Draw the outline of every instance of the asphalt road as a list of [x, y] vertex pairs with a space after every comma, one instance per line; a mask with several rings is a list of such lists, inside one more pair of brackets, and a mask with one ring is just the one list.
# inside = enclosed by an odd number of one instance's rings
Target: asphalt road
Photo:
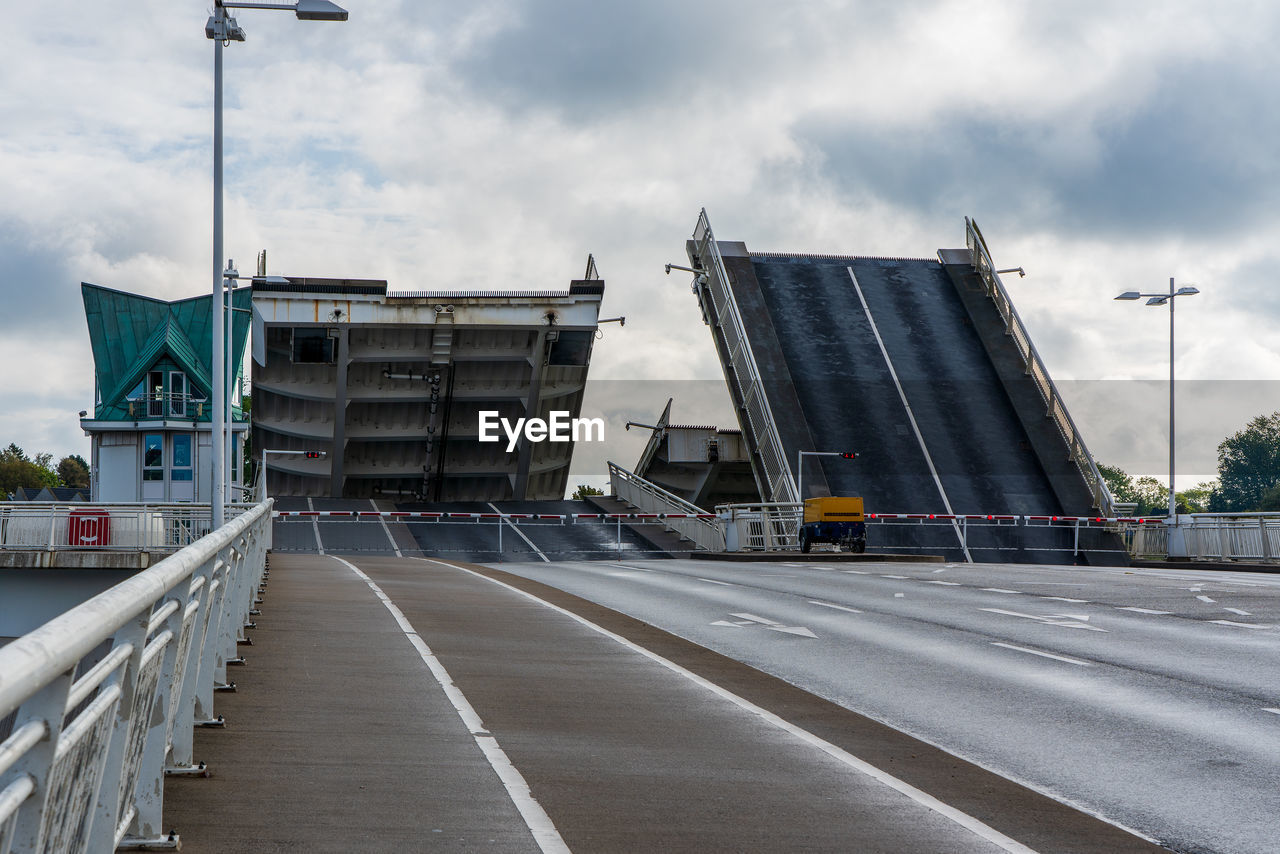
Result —
[[1280, 579], [1257, 574], [1012, 565], [745, 564], [673, 560], [576, 563], [501, 564], [501, 569], [591, 600], [743, 662], [1181, 852], [1276, 852], [1280, 843]]

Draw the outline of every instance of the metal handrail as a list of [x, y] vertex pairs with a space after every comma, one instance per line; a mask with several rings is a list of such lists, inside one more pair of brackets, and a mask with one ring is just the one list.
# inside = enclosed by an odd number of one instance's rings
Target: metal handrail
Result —
[[[711, 227], [705, 207], [701, 211], [693, 237], [697, 255], [707, 280], [699, 285], [706, 290], [724, 339], [725, 376], [737, 394], [744, 431], [757, 446], [765, 480], [762, 491], [776, 501], [794, 501], [798, 497], [794, 474], [790, 468], [762, 381], [761, 375]], [[703, 295], [699, 288], [698, 295], [702, 301]]]
[[1130, 556], [1136, 559], [1169, 557], [1171, 540], [1176, 544], [1179, 540], [1169, 535], [1175, 530], [1181, 538], [1181, 551], [1173, 556], [1187, 558], [1193, 561], [1230, 561], [1272, 563], [1280, 562], [1280, 513], [1200, 513], [1178, 515], [1176, 524], [1139, 525], [1129, 524], [1124, 526], [1123, 533]]
[[803, 504], [796, 502], [770, 502], [768, 503], [717, 505], [716, 511], [724, 522], [727, 540], [733, 540], [729, 550], [795, 551], [799, 549], [798, 533], [803, 514]]
[[[175, 551], [193, 543], [212, 530], [212, 516], [208, 505], [188, 503], [88, 503], [11, 502], [0, 504], [0, 551], [55, 551], [78, 550], [131, 551]], [[228, 505], [228, 517], [244, 512], [254, 505], [244, 503]]]
[[[610, 482], [615, 497], [630, 504], [645, 513], [667, 513], [685, 515], [705, 514], [704, 510], [612, 462], [608, 462]], [[723, 551], [725, 546], [724, 532], [718, 520], [701, 518], [661, 519], [663, 525], [703, 549], [714, 551]]]
[[191, 761], [195, 722], [212, 718], [214, 682], [226, 682], [226, 663], [236, 656], [236, 638], [251, 610], [270, 545], [271, 503], [268, 499], [202, 539], [0, 648], [0, 721], [13, 714], [12, 731], [0, 745], [0, 847], [20, 851], [112, 851], [123, 841], [139, 845], [177, 847], [162, 827], [164, 773], [204, 772]]
[[1103, 516], [1115, 516], [1115, 503], [1097, 466], [1063, 401], [997, 273], [986, 243], [975, 221], [966, 216], [966, 241], [972, 255], [973, 263], [983, 282], [987, 296], [992, 299], [1004, 321], [1007, 333], [1012, 337], [1023, 360], [1027, 374], [1031, 376], [1046, 406], [1047, 415], [1052, 418], [1068, 447], [1071, 460], [1076, 464], [1091, 494], [1095, 506]]

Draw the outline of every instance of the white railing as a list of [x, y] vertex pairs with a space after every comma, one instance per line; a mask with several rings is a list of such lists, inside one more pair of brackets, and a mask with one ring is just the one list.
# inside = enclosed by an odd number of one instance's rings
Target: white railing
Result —
[[192, 762], [194, 725], [212, 720], [214, 684], [226, 682], [226, 664], [236, 658], [237, 638], [253, 607], [270, 545], [270, 500], [245, 512], [216, 531], [0, 649], [0, 723], [12, 721], [0, 745], [0, 852], [109, 852], [118, 847], [177, 847], [177, 840], [162, 832], [163, 779], [166, 773], [208, 773]]
[[[641, 513], [660, 514], [674, 514], [678, 516], [707, 516], [704, 510], [609, 461], [610, 481], [614, 496], [638, 509]], [[722, 552], [725, 548], [725, 534], [717, 518], [665, 518], [659, 520], [663, 525], [694, 544], [697, 548]]]
[[1239, 514], [1189, 514], [1179, 516], [1177, 526], [1153, 525], [1130, 526], [1124, 533], [1130, 555], [1135, 559], [1157, 559], [1169, 557], [1171, 540], [1173, 545], [1173, 556], [1205, 561], [1280, 562], [1280, 513], [1243, 513]]
[[1007, 334], [1011, 337], [1023, 360], [1026, 373], [1031, 377], [1045, 404], [1047, 415], [1052, 418], [1068, 448], [1070, 458], [1078, 467], [1100, 515], [1109, 517], [1117, 515], [1113, 500], [1100, 473], [1046, 368], [999, 278], [982, 234], [973, 220], [966, 216], [966, 241], [972, 255], [973, 263], [983, 282], [985, 292], [993, 301], [1005, 323]]
[[[189, 503], [154, 504], [122, 503], [107, 504], [14, 502], [0, 505], [0, 550], [43, 551], [77, 550], [140, 551], [156, 552], [175, 551], [193, 543], [211, 531], [212, 519], [209, 506]], [[227, 517], [244, 512], [253, 505], [240, 503], [227, 506]]]
[[759, 455], [763, 469], [764, 483], [760, 485], [769, 498], [779, 501], [791, 501], [797, 498], [795, 478], [789, 467], [744, 324], [705, 209], [700, 214], [693, 238], [698, 264], [706, 275], [700, 276], [696, 291], [708, 321], [714, 323], [723, 343], [723, 367], [742, 420], [742, 426]]
[[799, 549], [798, 531], [803, 512], [803, 504], [792, 503], [771, 503], [720, 505], [716, 509], [724, 526], [727, 551], [761, 550], [768, 551], [791, 551]]

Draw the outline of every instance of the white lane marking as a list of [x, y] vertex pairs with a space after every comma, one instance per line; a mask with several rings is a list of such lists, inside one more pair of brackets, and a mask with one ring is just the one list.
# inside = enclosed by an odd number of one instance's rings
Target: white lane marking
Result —
[[948, 567], [944, 567], [942, 568], [933, 570], [932, 573], [935, 574], [946, 572]]
[[1280, 715], [1280, 708], [1263, 707], [1263, 711], [1278, 715]]
[[1008, 649], [1031, 654], [1064, 662], [1081, 666], [1092, 666], [1090, 662], [1083, 661], [1068, 657], [1031, 649], [1001, 642], [992, 642], [992, 645]]
[[1252, 616], [1251, 612], [1246, 611], [1242, 609], [1234, 608], [1225, 606], [1223, 610], [1236, 614], [1240, 616]]
[[924, 582], [925, 583], [948, 586], [961, 586], [960, 583], [944, 581], [940, 580], [929, 580]]
[[853, 608], [831, 603], [824, 602], [819, 600], [807, 600], [809, 603], [824, 607], [858, 614], [863, 613], [863, 611]]
[[1131, 606], [1124, 607], [1118, 607], [1119, 610], [1124, 610], [1139, 613], [1153, 615], [1167, 615], [1173, 612], [1157, 610]]
[[[866, 317], [886, 364], [889, 373], [894, 382], [909, 422], [942, 500], [947, 515], [955, 515], [908, 400], [859, 283], [851, 266], [846, 269], [861, 303]], [[965, 538], [957, 521], [952, 518], [951, 523], [965, 557], [965, 562], [971, 565], [974, 561], [966, 545]]]
[[1198, 595], [1196, 598], [1201, 601], [1207, 603], [1215, 603], [1215, 600], [1206, 595]]
[[[322, 543], [318, 525], [317, 517], [311, 517], [313, 531], [316, 542], [318, 554], [322, 556], [326, 554]], [[308, 496], [307, 501], [308, 510], [314, 510], [312, 499]]]
[[423, 660], [504, 786], [541, 850], [547, 854], [569, 854], [570, 850], [561, 837], [549, 816], [534, 797], [526, 781], [511, 762], [460, 689], [456, 686], [443, 665], [409, 622], [403, 613], [370, 577], [348, 561], [336, 556], [329, 556], [347, 567], [365, 582], [390, 613]]
[[1049, 600], [1060, 601], [1077, 604], [1087, 604], [1089, 600], [1065, 597], [1051, 596], [1043, 596], [1042, 598]]
[[748, 613], [731, 613], [731, 615], [741, 619], [759, 623], [768, 626], [778, 626], [783, 625], [782, 623]]
[[622, 563], [614, 563], [610, 564], [637, 572], [648, 573], [653, 573], [655, 570], [646, 569]]
[[1012, 590], [1008, 589], [996, 588], [980, 588], [984, 591], [989, 592], [994, 592], [1004, 594], [1021, 594], [1021, 591]]
[[[386, 521], [386, 517], [379, 514], [378, 519], [389, 541], [394, 552], [397, 557], [403, 557], [402, 553], [392, 536]], [[374, 512], [378, 510], [377, 503], [372, 499], [368, 499]]]
[[1273, 627], [1269, 625], [1250, 624], [1227, 620], [1213, 620], [1209, 622], [1228, 626], [1255, 629], [1269, 629]]
[[982, 839], [1012, 854], [1037, 854], [1033, 849], [1003, 834], [971, 816], [878, 768], [835, 745], [667, 659], [578, 615], [510, 585], [461, 566], [426, 558], [411, 558], [454, 568], [490, 582], [540, 604], [573, 620], [666, 668], [762, 720], [814, 747], [853, 770], [863, 774], [951, 821]]
[[839, 570], [842, 572], [849, 574], [867, 575], [871, 573], [865, 571], [851, 570]]
[[[508, 518], [499, 519], [499, 524], [506, 524], [545, 562], [550, 562], [549, 558], [536, 546], [514, 522]], [[491, 502], [487, 504], [493, 511], [501, 514], [503, 512]]]
[[905, 594], [900, 592], [898, 593], [894, 593], [894, 598], [905, 598]]
[[724, 586], [735, 586], [725, 582], [699, 577], [695, 577], [700, 581], [713, 584]]
[[906, 580], [910, 577], [899, 575], [882, 575], [881, 577], [885, 578], [901, 580]]
[[[817, 637], [809, 628], [801, 626], [787, 626], [779, 622], [748, 613], [731, 613], [731, 615], [747, 622], [741, 625], [757, 624], [764, 628], [783, 633], [813, 638]], [[719, 625], [724, 623], [718, 622], [712, 625]]]
[[1187, 588], [1188, 592], [1198, 593], [1203, 590], [1203, 586], [1199, 585]]

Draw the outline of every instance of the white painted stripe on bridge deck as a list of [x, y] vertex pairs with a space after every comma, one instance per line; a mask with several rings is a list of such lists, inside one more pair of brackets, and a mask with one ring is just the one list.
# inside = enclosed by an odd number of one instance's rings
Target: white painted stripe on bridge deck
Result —
[[724, 586], [735, 586], [730, 583], [720, 581], [701, 577], [695, 577], [699, 580], [708, 583]]
[[[505, 523], [523, 539], [544, 562], [550, 562], [549, 558], [529, 539], [525, 533], [508, 518], [504, 517], [499, 520], [499, 525]], [[491, 501], [487, 504], [491, 509], [500, 514], [503, 513]]]
[[413, 559], [450, 567], [488, 581], [544, 606], [571, 619], [670, 670], [766, 722], [812, 746], [841, 763], [906, 796], [915, 802], [940, 815], [997, 847], [1012, 854], [1036, 854], [1035, 850], [1003, 834], [975, 818], [878, 768], [835, 745], [667, 659], [574, 613], [506, 583], [458, 565], [435, 559], [414, 557]]
[[1139, 613], [1153, 615], [1168, 615], [1172, 612], [1163, 611], [1132, 606], [1118, 607], [1118, 609]]
[[992, 642], [992, 645], [1012, 650], [1035, 655], [1080, 666], [1091, 666], [1089, 662], [1041, 651], [1036, 650], [1002, 642]]
[[[901, 383], [856, 276], [850, 265], [846, 270], [852, 282], [874, 336], [897, 390], [912, 429], [921, 449], [931, 475], [942, 500], [947, 515], [954, 516], [954, 512]], [[974, 564], [959, 523], [953, 518], [951, 524], [956, 535], [967, 563]]]
[[544, 854], [570, 854], [570, 850], [561, 837], [551, 819], [533, 796], [530, 787], [499, 745], [465, 696], [455, 684], [443, 665], [412, 626], [402, 612], [370, 577], [350, 562], [336, 556], [329, 556], [347, 567], [365, 582], [390, 613], [418, 653], [450, 701], [469, 732], [508, 792], [509, 796]]
[[864, 612], [857, 609], [849, 607], [817, 600], [807, 600], [812, 604], [828, 608], [859, 614]]
[[[319, 555], [325, 555], [326, 553], [323, 547], [316, 517], [312, 517], [312, 524], [314, 536], [316, 541], [317, 551]], [[308, 496], [307, 501], [307, 506], [309, 510], [314, 510], [312, 499]]]
[[1263, 707], [1262, 710], [1269, 713], [1280, 715], [1280, 708]]
[[[390, 531], [386, 521], [386, 516], [379, 512], [378, 519], [389, 541], [394, 552], [397, 557], [403, 557], [402, 553], [395, 541]], [[368, 499], [374, 511], [379, 511], [374, 499]]]

